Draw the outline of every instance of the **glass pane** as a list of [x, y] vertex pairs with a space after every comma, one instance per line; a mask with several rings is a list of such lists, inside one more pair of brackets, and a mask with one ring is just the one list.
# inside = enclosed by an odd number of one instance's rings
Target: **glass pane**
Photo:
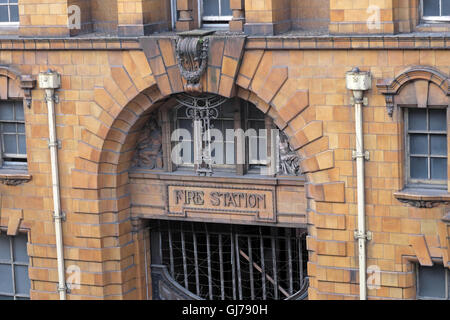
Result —
[[14, 123], [4, 123], [3, 126], [3, 132], [12, 133], [16, 133], [16, 124]]
[[15, 277], [16, 293], [18, 294], [22, 294], [29, 295], [30, 287], [30, 282], [28, 274], [28, 267], [26, 266], [15, 266]]
[[13, 238], [13, 246], [14, 260], [15, 262], [28, 263], [29, 259], [27, 253], [27, 235], [25, 234], [19, 234], [19, 235]]
[[424, 12], [424, 16], [439, 16], [439, 0], [424, 0], [423, 3], [424, 9], [423, 7]]
[[0, 22], [9, 22], [8, 7], [9, 6], [0, 6]]
[[225, 143], [226, 153], [226, 164], [230, 164], [231, 165], [235, 164], [235, 151], [234, 142], [227, 142]]
[[219, 0], [203, 0], [203, 15], [206, 16], [219, 16]]
[[25, 125], [23, 124], [17, 124], [17, 132], [21, 133], [25, 133]]
[[17, 144], [16, 135], [12, 135], [8, 134], [10, 135], [4, 135], [3, 140], [4, 138], [4, 149], [5, 153], [16, 154], [17, 154]]
[[1, 265], [0, 263], [0, 292], [4, 293], [13, 294], [14, 292], [13, 290], [12, 273], [11, 265]]
[[19, 121], [24, 121], [24, 113], [23, 104], [20, 102], [16, 102], [15, 105], [15, 119]]
[[442, 0], [442, 6], [441, 11], [442, 9], [442, 15], [445, 16], [450, 16], [450, 1], [448, 0]]
[[19, 148], [19, 154], [26, 155], [26, 139], [24, 135], [20, 135], [18, 136]]
[[5, 102], [0, 104], [0, 120], [14, 120], [13, 117], [13, 104], [10, 102]]
[[441, 180], [447, 180], [447, 159], [445, 158], [431, 158], [431, 177], [432, 179]]
[[10, 7], [10, 22], [18, 22], [19, 20], [18, 7], [17, 5], [13, 5], [11, 6]]
[[434, 155], [447, 155], [447, 137], [444, 135], [432, 135], [430, 136], [431, 140], [431, 154]]
[[419, 267], [419, 272], [418, 276], [419, 280], [418, 286], [419, 288], [418, 297], [445, 298], [445, 268], [441, 265], [435, 265], [431, 267]]
[[424, 135], [420, 134], [410, 134], [410, 154], [413, 155], [428, 155], [428, 137], [425, 133]]
[[253, 104], [249, 104], [248, 111], [248, 117], [252, 119], [264, 119], [264, 113], [255, 106]]
[[7, 234], [0, 233], [0, 260], [6, 260], [10, 261], [11, 259], [10, 246], [9, 237], [5, 235]]
[[232, 16], [232, 11], [230, 7], [230, 0], [220, 0], [221, 2], [221, 15], [224, 16]]
[[0, 295], [0, 300], [14, 300], [14, 297], [12, 296], [4, 296]]
[[410, 162], [410, 174], [411, 178], [416, 179], [428, 179], [428, 163], [427, 158], [425, 158], [411, 157]]
[[447, 131], [446, 111], [443, 109], [431, 109], [429, 112], [430, 130], [435, 131]]

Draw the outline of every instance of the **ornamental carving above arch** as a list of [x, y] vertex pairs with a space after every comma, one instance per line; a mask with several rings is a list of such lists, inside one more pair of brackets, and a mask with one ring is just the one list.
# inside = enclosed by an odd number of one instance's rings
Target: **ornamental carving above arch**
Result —
[[450, 80], [448, 76], [441, 72], [431, 67], [423, 66], [416, 66], [406, 70], [394, 79], [383, 79], [378, 81], [377, 86], [381, 93], [385, 96], [387, 111], [391, 118], [394, 112], [395, 106], [408, 105], [417, 105], [418, 108], [425, 108], [430, 105], [438, 105], [440, 106], [449, 104], [450, 88]]

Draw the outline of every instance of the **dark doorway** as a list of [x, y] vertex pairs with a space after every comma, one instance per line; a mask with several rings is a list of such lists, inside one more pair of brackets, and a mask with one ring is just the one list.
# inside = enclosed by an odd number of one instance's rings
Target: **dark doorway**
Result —
[[307, 299], [307, 269], [306, 230], [285, 228], [184, 222], [155, 220], [150, 223], [151, 245], [151, 263], [153, 294], [153, 299], [257, 300]]

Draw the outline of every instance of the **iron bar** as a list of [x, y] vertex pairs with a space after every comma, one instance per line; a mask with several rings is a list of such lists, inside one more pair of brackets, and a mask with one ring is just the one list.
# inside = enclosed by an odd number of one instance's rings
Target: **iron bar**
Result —
[[199, 272], [198, 259], [197, 242], [197, 238], [196, 234], [193, 229], [193, 237], [194, 255], [195, 270], [196, 286], [196, 290], [198, 297], [200, 294], [200, 287]]
[[185, 288], [188, 289], [188, 282], [187, 265], [186, 257], [185, 240], [184, 233], [185, 232], [181, 231], [182, 253], [183, 263], [184, 281]]
[[275, 238], [273, 237], [271, 238], [272, 256], [272, 269], [274, 281], [274, 290], [275, 300], [277, 300], [279, 296], [278, 295], [278, 278], [277, 271], [276, 252], [276, 247]]
[[251, 243], [251, 239], [252, 238], [248, 237], [248, 244], [249, 262], [249, 266], [250, 282], [251, 296], [251, 300], [254, 300], [255, 298], [254, 282], [253, 267], [252, 248]]
[[223, 235], [219, 234], [219, 256], [220, 274], [221, 293], [221, 296], [222, 300], [225, 300], [224, 281], [223, 261], [223, 251], [222, 236]]
[[211, 262], [210, 243], [210, 236], [207, 230], [206, 234], [207, 246], [207, 253], [208, 271], [208, 280], [209, 296], [212, 301], [213, 299], [212, 280], [211, 266]]
[[260, 236], [260, 247], [261, 263], [262, 283], [263, 294], [263, 298], [264, 300], [267, 299], [266, 286], [266, 279], [265, 264], [264, 245], [261, 228], [259, 228]]
[[241, 274], [240, 261], [240, 257], [238, 253], [240, 252], [239, 247], [239, 241], [238, 234], [235, 234], [235, 243], [237, 256], [236, 261], [237, 267], [238, 283], [238, 287], [239, 299], [242, 300], [242, 283]]
[[236, 300], [237, 295], [236, 292], [236, 278], [235, 269], [235, 265], [234, 244], [234, 239], [232, 231], [230, 234], [231, 244], [231, 254], [232, 272], [232, 282], [233, 296], [233, 300]]
[[168, 226], [168, 230], [169, 248], [170, 266], [171, 276], [173, 277], [175, 276], [174, 267], [173, 247], [172, 240], [172, 234], [170, 226], [170, 223]]
[[292, 260], [291, 243], [291, 239], [288, 239], [287, 242], [288, 260], [288, 268], [289, 286], [289, 294], [292, 295], [293, 293], [293, 275]]

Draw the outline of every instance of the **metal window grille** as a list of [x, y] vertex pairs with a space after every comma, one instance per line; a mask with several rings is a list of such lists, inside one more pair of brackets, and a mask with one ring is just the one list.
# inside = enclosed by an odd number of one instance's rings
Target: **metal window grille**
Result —
[[30, 297], [30, 282], [28, 274], [28, 261], [29, 259], [27, 253], [27, 234], [20, 234], [14, 237], [7, 236], [3, 233], [0, 233], [0, 300], [28, 300]]
[[0, 3], [0, 25], [3, 24], [18, 23], [19, 21], [18, 6], [18, 0], [1, 0]]
[[26, 165], [27, 158], [26, 149], [26, 145], [25, 122], [23, 105], [22, 101], [4, 101], [0, 103], [0, 137], [3, 166], [14, 165]]
[[306, 243], [306, 229], [291, 229], [251, 226], [238, 226], [214, 224], [167, 221], [153, 221], [150, 228], [152, 263], [162, 264], [166, 266], [173, 280], [200, 299], [211, 300], [275, 300], [292, 299], [301, 296], [305, 299], [307, 290], [306, 271], [307, 256]]
[[424, 109], [414, 108], [405, 108], [405, 115], [406, 143], [408, 182], [412, 184], [424, 184], [445, 185], [447, 180], [447, 160], [448, 156], [447, 145], [447, 118], [446, 109], [436, 109], [428, 108]]
[[427, 22], [441, 22], [450, 21], [450, 0], [421, 0], [421, 5], [422, 19]]
[[417, 299], [426, 300], [430, 299], [439, 300], [450, 300], [450, 271], [441, 264], [435, 264], [431, 267], [427, 267], [421, 266], [418, 263], [416, 266], [416, 285]]

